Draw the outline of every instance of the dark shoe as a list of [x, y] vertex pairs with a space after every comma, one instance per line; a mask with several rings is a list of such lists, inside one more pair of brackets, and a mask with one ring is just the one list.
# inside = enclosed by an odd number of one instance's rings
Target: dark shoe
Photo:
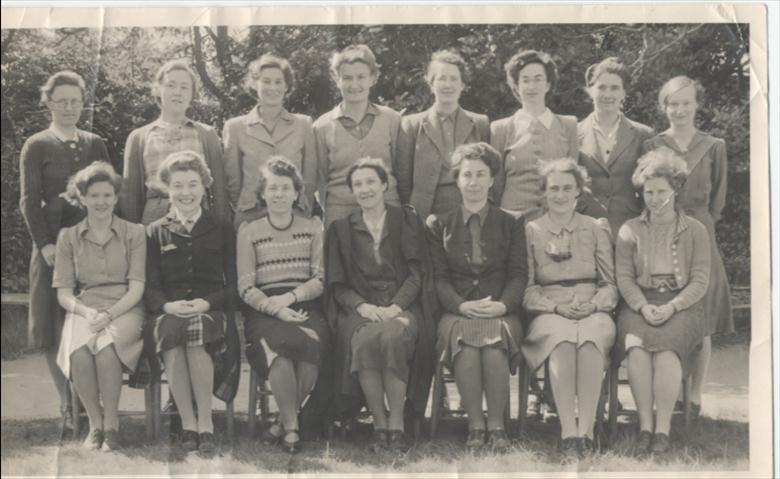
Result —
[[88, 450], [98, 450], [102, 447], [103, 439], [103, 431], [98, 429], [90, 429], [84, 442], [83, 443], [83, 447]]
[[690, 415], [692, 419], [695, 419], [701, 416], [701, 404], [696, 404], [698, 403], [691, 402], [690, 407]]
[[466, 442], [466, 448], [470, 451], [476, 451], [480, 449], [485, 445], [486, 437], [486, 431], [483, 429], [470, 429]]
[[183, 432], [181, 418], [178, 413], [178, 409], [172, 397], [169, 398], [162, 411], [164, 416], [168, 418], [169, 427], [169, 431], [171, 435], [177, 435]]
[[579, 455], [579, 458], [582, 459], [589, 456], [593, 454], [597, 451], [596, 446], [594, 440], [588, 437], [581, 437], [579, 443], [578, 451]]
[[288, 453], [293, 454], [300, 452], [300, 437], [296, 429], [285, 430], [283, 441], [282, 439], [281, 445], [284, 451]]
[[215, 438], [212, 432], [203, 432], [198, 435], [198, 450], [201, 455], [206, 457], [210, 457], [214, 455], [217, 450], [217, 446]]
[[72, 437], [74, 433], [74, 427], [72, 413], [72, 408], [70, 405], [60, 406], [61, 420], [60, 439], [63, 440], [67, 438]]
[[117, 450], [121, 448], [121, 442], [119, 434], [117, 430], [105, 430], [103, 436], [103, 441], [101, 449], [104, 452], [108, 452]]
[[495, 452], [503, 452], [509, 449], [511, 444], [505, 430], [503, 429], [496, 429], [494, 430], [489, 430], [487, 433], [487, 444], [489, 448]]
[[580, 452], [580, 437], [569, 437], [563, 438], [560, 442], [559, 449], [563, 456], [565, 460], [578, 460]]
[[653, 438], [651, 450], [653, 454], [664, 454], [669, 451], [670, 447], [670, 443], [669, 436], [663, 433], [656, 433]]
[[653, 435], [650, 431], [642, 430], [639, 434], [636, 444], [637, 453], [641, 455], [649, 452]]
[[405, 435], [404, 431], [400, 430], [388, 430], [388, 445], [389, 449], [393, 451], [402, 453], [408, 451], [408, 446]]
[[369, 450], [374, 453], [378, 453], [387, 449], [387, 429], [375, 429], [372, 434], [369, 445]]
[[263, 433], [261, 437], [261, 442], [266, 445], [277, 445], [284, 435], [284, 429], [280, 422], [276, 421], [269, 426]]
[[198, 433], [194, 431], [190, 430], [183, 430], [181, 434], [181, 440], [180, 442], [183, 449], [188, 452], [198, 450]]

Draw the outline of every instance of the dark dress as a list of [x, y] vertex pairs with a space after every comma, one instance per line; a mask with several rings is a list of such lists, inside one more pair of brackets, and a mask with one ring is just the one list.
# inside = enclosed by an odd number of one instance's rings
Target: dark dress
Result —
[[65, 313], [57, 302], [56, 289], [52, 288], [52, 268], [47, 265], [41, 253], [43, 247], [50, 244], [54, 246], [61, 228], [73, 226], [85, 217], [85, 211], [69, 203], [59, 195], [65, 191], [69, 177], [95, 161], [110, 161], [105, 144], [99, 136], [77, 129], [77, 141], [60, 141], [51, 130], [47, 129], [32, 136], [25, 143], [21, 152], [20, 166], [21, 180], [20, 209], [25, 219], [33, 244], [30, 266], [30, 292], [28, 334], [29, 347], [51, 349], [58, 348]]
[[[144, 297], [148, 311], [147, 330], [153, 329], [152, 343], [158, 352], [186, 345], [193, 339], [190, 324], [177, 316], [164, 313], [162, 308], [165, 303], [180, 300], [204, 299], [209, 302], [212, 309], [200, 316], [199, 340], [214, 360], [214, 395], [226, 402], [232, 401], [237, 390], [240, 373], [240, 344], [233, 316], [236, 304], [236, 292], [235, 237], [229, 219], [216, 219], [205, 208], [190, 233], [177, 219], [173, 210], [147, 227], [147, 279]], [[160, 367], [158, 362], [153, 369], [154, 377]]]

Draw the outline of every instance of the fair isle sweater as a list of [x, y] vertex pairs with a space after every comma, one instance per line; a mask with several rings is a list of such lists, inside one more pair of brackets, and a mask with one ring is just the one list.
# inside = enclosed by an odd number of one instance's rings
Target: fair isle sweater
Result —
[[238, 289], [242, 300], [256, 310], [261, 310], [261, 303], [268, 297], [266, 291], [278, 288], [288, 288], [293, 291], [299, 302], [315, 299], [321, 295], [323, 290], [323, 224], [317, 217], [310, 218], [294, 215], [293, 220], [289, 227], [279, 229], [271, 224], [266, 216], [251, 222], [243, 223], [238, 231], [237, 248]]

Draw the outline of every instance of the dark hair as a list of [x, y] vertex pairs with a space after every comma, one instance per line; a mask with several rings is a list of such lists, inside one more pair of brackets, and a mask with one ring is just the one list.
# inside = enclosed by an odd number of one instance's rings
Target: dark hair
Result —
[[339, 69], [342, 64], [363, 63], [368, 66], [372, 75], [378, 78], [379, 72], [379, 66], [373, 53], [369, 47], [363, 44], [357, 44], [348, 46], [339, 52], [336, 53], [332, 56], [330, 64], [330, 71], [331, 75], [334, 80], [339, 77]]
[[476, 143], [464, 144], [457, 147], [452, 154], [452, 165], [451, 172], [454, 178], [458, 178], [462, 162], [466, 160], [481, 160], [488, 166], [492, 179], [497, 176], [502, 166], [500, 153], [489, 144], [485, 142], [480, 142]]
[[184, 60], [178, 59], [174, 59], [166, 62], [158, 69], [154, 77], [154, 81], [152, 85], [152, 94], [158, 103], [160, 102], [160, 89], [166, 75], [174, 71], [183, 71], [187, 73], [191, 79], [192, 93], [192, 100], [197, 96], [197, 78], [194, 72]]
[[263, 198], [269, 174], [287, 177], [291, 179], [295, 190], [299, 195], [297, 199], [293, 202], [293, 207], [299, 207], [300, 195], [303, 189], [303, 181], [300, 173], [297, 167], [283, 156], [276, 155], [269, 158], [265, 165], [260, 167], [259, 174], [255, 191], [256, 196], [261, 206], [267, 206], [266, 202]]
[[510, 58], [504, 67], [506, 74], [506, 81], [514, 96], [519, 100], [521, 100], [517, 87], [519, 71], [530, 64], [537, 63], [542, 65], [545, 70], [547, 80], [550, 84], [550, 89], [548, 93], [554, 91], [556, 85], [558, 80], [558, 70], [555, 63], [549, 54], [534, 50], [521, 50]]
[[355, 172], [360, 169], [370, 169], [375, 171], [381, 183], [387, 186], [389, 183], [389, 176], [386, 167], [381, 159], [368, 157], [364, 157], [349, 168], [347, 175], [347, 184], [350, 190], [353, 192], [352, 179]]
[[247, 72], [244, 79], [244, 87], [247, 92], [253, 95], [255, 94], [253, 86], [255, 81], [259, 78], [263, 69], [268, 69], [273, 68], [281, 70], [287, 87], [287, 93], [292, 91], [295, 81], [294, 72], [288, 60], [269, 53], [265, 53], [257, 59], [253, 61], [248, 65]]
[[90, 187], [94, 184], [104, 182], [108, 182], [113, 188], [116, 195], [120, 192], [122, 184], [122, 177], [116, 173], [113, 167], [110, 163], [103, 161], [95, 161], [77, 172], [77, 173], [70, 177], [66, 188], [65, 197], [71, 204], [78, 206], [83, 206], [81, 199], [86, 195]]
[[172, 174], [179, 171], [194, 171], [199, 174], [204, 187], [210, 186], [213, 180], [209, 169], [202, 155], [190, 150], [186, 150], [171, 154], [163, 161], [158, 170], [157, 174], [160, 181], [168, 187]]
[[686, 161], [670, 148], [666, 147], [660, 147], [647, 153], [638, 160], [638, 165], [632, 177], [632, 183], [637, 190], [641, 190], [648, 179], [661, 178], [666, 179], [676, 194], [680, 193], [687, 179], [689, 172]]
[[618, 57], [608, 57], [598, 63], [592, 65], [586, 70], [585, 75], [586, 85], [589, 87], [595, 84], [595, 83], [602, 74], [607, 73], [618, 75], [621, 79], [623, 84], [623, 88], [627, 90], [630, 86], [631, 82], [631, 75], [627, 68]]
[[40, 87], [40, 105], [43, 105], [50, 100], [54, 90], [56, 87], [65, 85], [74, 86], [80, 88], [83, 97], [86, 92], [86, 85], [82, 77], [78, 74], [69, 70], [63, 70], [54, 74], [49, 77], [44, 85]]
[[432, 84], [435, 79], [434, 66], [435, 63], [444, 63], [456, 66], [459, 70], [461, 77], [461, 79], [464, 84], [468, 83], [470, 72], [467, 64], [461, 55], [454, 50], [440, 50], [433, 53], [427, 68], [426, 79], [429, 85]]
[[573, 175], [578, 188], [582, 191], [587, 191], [591, 181], [586, 169], [571, 158], [561, 158], [547, 161], [542, 160], [539, 165], [540, 185], [541, 190], [545, 192], [547, 185], [547, 180], [550, 174], [555, 173], [563, 173]]
[[686, 87], [693, 86], [695, 91], [695, 98], [697, 103], [701, 104], [703, 101], [704, 93], [704, 89], [701, 83], [686, 76], [681, 75], [672, 78], [665, 83], [659, 91], [658, 98], [658, 103], [661, 113], [665, 111], [666, 104], [669, 96]]

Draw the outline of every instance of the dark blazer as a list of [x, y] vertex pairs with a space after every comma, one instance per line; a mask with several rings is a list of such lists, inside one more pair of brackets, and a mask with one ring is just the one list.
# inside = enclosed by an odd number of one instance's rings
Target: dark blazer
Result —
[[144, 297], [148, 310], [155, 313], [162, 313], [162, 307], [166, 302], [202, 298], [209, 302], [212, 310], [233, 311], [236, 304], [237, 288], [236, 257], [235, 253], [236, 243], [232, 226], [227, 219], [216, 219], [209, 211], [204, 209], [190, 235], [176, 219], [173, 209], [165, 216], [147, 226], [147, 279]]
[[[450, 162], [449, 158], [444, 157], [441, 131], [438, 127], [435, 106], [426, 111], [402, 117], [397, 149], [396, 177], [398, 182], [398, 190], [402, 203], [409, 203], [415, 208], [421, 218], [425, 218], [430, 214], [443, 162]], [[456, 147], [463, 144], [482, 141], [488, 142], [490, 133], [488, 116], [471, 112], [459, 107], [454, 142]]]
[[507, 308], [507, 313], [519, 313], [528, 277], [527, 253], [525, 235], [525, 222], [522, 218], [516, 219], [496, 206], [490, 205], [482, 227], [481, 248], [483, 255], [483, 264], [475, 271], [467, 260], [471, 253], [470, 231], [464, 222], [461, 206], [444, 215], [431, 215], [427, 222], [431, 255], [437, 292], [442, 308], [455, 314], [460, 314], [458, 309], [461, 303], [490, 296], [494, 300], [503, 302]]
[[633, 187], [631, 179], [642, 151], [642, 143], [654, 135], [652, 128], [622, 116], [618, 128], [616, 145], [605, 162], [602, 156], [594, 130], [595, 114], [592, 114], [578, 124], [578, 135], [580, 147], [579, 156], [579, 163], [586, 168], [592, 180], [591, 189], [594, 196], [607, 210], [607, 217], [614, 237], [625, 220], [639, 216], [642, 210], [642, 204]]

